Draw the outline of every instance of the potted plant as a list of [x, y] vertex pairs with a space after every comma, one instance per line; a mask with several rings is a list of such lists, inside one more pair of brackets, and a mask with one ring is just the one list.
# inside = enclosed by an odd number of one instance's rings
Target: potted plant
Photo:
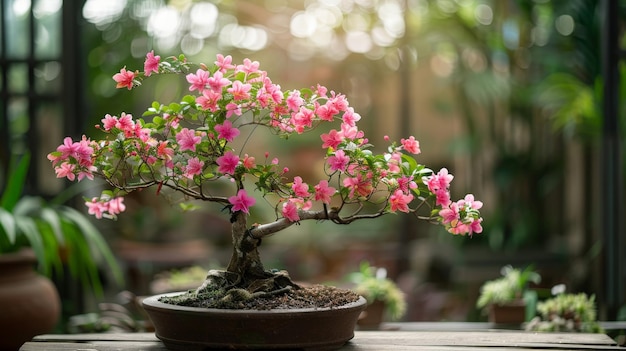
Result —
[[501, 273], [502, 277], [486, 282], [481, 286], [480, 294], [475, 306], [488, 312], [490, 321], [495, 323], [510, 324], [520, 324], [526, 321], [527, 310], [526, 310], [528, 295], [527, 296], [528, 286], [530, 282], [537, 284], [541, 281], [541, 277], [530, 265], [523, 270], [521, 270], [508, 265], [501, 268]]
[[[47, 202], [42, 197], [24, 196], [22, 193], [30, 162], [30, 154], [25, 154], [17, 162], [13, 162], [0, 201], [0, 308], [3, 312], [0, 316], [0, 329], [4, 331], [5, 336], [0, 339], [0, 349], [16, 349], [23, 343], [38, 334], [52, 331], [59, 319], [61, 306], [56, 288], [48, 277], [54, 273], [58, 276], [62, 275], [66, 266], [71, 276], [79, 280], [86, 287], [101, 293], [102, 288], [97, 264], [103, 259], [109, 266], [112, 272], [117, 274], [116, 278], [121, 281], [120, 271], [114, 257], [100, 233], [85, 215], [71, 207]], [[35, 264], [41, 274], [35, 272]]]
[[[411, 136], [389, 145], [385, 152], [377, 154], [357, 124], [361, 117], [349, 104], [345, 96], [318, 85], [311, 88], [284, 91], [261, 70], [258, 62], [246, 59], [240, 64], [233, 64], [231, 56], [218, 55], [214, 64], [192, 64], [183, 56], [163, 58], [149, 51], [142, 72], [123, 68], [113, 76], [118, 88], [134, 89], [145, 79], [161, 74], [182, 74], [189, 84], [189, 93], [170, 103], [153, 102], [139, 119], [124, 111], [117, 115], [106, 115], [98, 127], [105, 135], [100, 141], [84, 137], [76, 142], [69, 138], [48, 156], [59, 176], [74, 180], [102, 177], [113, 188], [85, 202], [96, 218], [114, 218], [124, 210], [123, 195], [151, 187], [156, 194], [181, 195], [181, 200], [200, 200], [216, 204], [221, 211], [228, 214], [232, 227], [232, 257], [225, 271], [210, 270], [202, 286], [189, 292], [143, 300], [154, 323], [157, 335], [169, 347], [201, 346], [236, 347], [335, 347], [352, 338], [354, 325], [366, 301], [353, 292], [322, 285], [302, 286], [292, 281], [286, 271], [265, 270], [258, 249], [264, 238], [303, 221], [326, 221], [346, 225], [358, 220], [378, 218], [386, 214], [401, 212], [412, 213], [418, 218], [441, 224], [452, 234], [470, 235], [482, 232], [480, 210], [482, 203], [469, 194], [457, 202], [451, 201], [449, 187], [453, 177], [445, 168], [436, 173], [418, 163], [413, 156], [420, 153], [419, 142]], [[323, 180], [307, 179], [292, 173], [263, 147], [267, 137], [294, 138], [321, 125], [337, 122], [336, 128], [321, 133], [320, 159], [325, 159]], [[258, 202], [270, 204], [273, 213], [268, 223], [247, 223]], [[191, 325], [183, 326], [182, 314], [192, 318]], [[229, 324], [234, 324], [235, 331], [225, 331]], [[278, 315], [288, 317], [288, 322], [279, 321]], [[247, 323], [254, 316], [262, 319]], [[273, 311], [259, 311], [274, 306]], [[270, 331], [260, 330], [267, 325]]]
[[537, 311], [539, 315], [533, 318], [526, 326], [526, 330], [533, 331], [556, 332], [575, 332], [598, 333], [604, 332], [597, 320], [597, 313], [594, 295], [589, 296], [584, 293], [572, 294], [574, 293], [565, 293], [564, 290], [557, 286], [558, 293], [553, 297], [537, 304]]
[[365, 298], [368, 304], [367, 308], [362, 314], [358, 321], [358, 325], [363, 329], [378, 329], [386, 314], [388, 315], [391, 320], [398, 320], [405, 314], [407, 306], [404, 293], [399, 288], [394, 281], [388, 278], [386, 270], [383, 268], [372, 267], [368, 262], [362, 262], [359, 271], [349, 275], [349, 280], [355, 284], [354, 291]]

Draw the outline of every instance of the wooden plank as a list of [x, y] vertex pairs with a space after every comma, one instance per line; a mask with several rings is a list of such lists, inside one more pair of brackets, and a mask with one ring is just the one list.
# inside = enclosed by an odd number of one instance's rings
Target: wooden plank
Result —
[[20, 349], [20, 351], [66, 351], [70, 350], [75, 351], [118, 351], [122, 350], [127, 351], [169, 351], [160, 341], [146, 342], [118, 341], [102, 341], [90, 343], [82, 342], [64, 342], [42, 341], [33, 341], [25, 343]]
[[[537, 333], [518, 331], [442, 331], [355, 331], [355, 338], [340, 349], [344, 351], [404, 351], [408, 350], [461, 351], [497, 350], [512, 351], [533, 349], [556, 350], [626, 350], [615, 345], [615, 341], [603, 334], [563, 333]], [[54, 351], [69, 350], [94, 351], [131, 350], [166, 351], [166, 349], [153, 333], [104, 333], [102, 334], [48, 334], [35, 337], [33, 341], [24, 344], [20, 351], [35, 351], [50, 350]]]
[[45, 334], [36, 336], [33, 340], [36, 341], [145, 341], [159, 341], [159, 340], [154, 333], [84, 333], [82, 334]]
[[354, 340], [365, 343], [385, 343], [390, 341], [403, 343], [410, 342], [414, 345], [436, 345], [459, 346], [505, 346], [529, 344], [533, 343], [556, 344], [604, 345], [608, 346], [616, 344], [614, 340], [604, 334], [574, 333], [541, 333], [517, 331], [480, 331], [482, 332], [470, 331], [459, 332], [451, 331], [399, 331], [395, 332], [381, 331], [356, 331]]

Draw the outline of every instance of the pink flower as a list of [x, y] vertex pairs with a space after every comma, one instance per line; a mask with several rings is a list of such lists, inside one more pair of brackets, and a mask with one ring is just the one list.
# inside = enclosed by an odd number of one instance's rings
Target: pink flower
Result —
[[442, 168], [437, 174], [427, 177], [423, 177], [423, 182], [427, 185], [429, 189], [436, 197], [436, 205], [447, 206], [451, 203], [450, 202], [449, 185], [453, 178], [453, 175], [449, 174], [447, 168]]
[[343, 140], [343, 135], [336, 130], [332, 129], [334, 130], [330, 130], [328, 134], [321, 134], [321, 138], [323, 142], [322, 148], [331, 148], [336, 149], [338, 146]]
[[133, 135], [135, 127], [135, 123], [132, 118], [131, 114], [122, 113], [120, 117], [118, 119], [115, 127], [118, 129], [122, 130], [124, 132], [125, 136], [129, 137]]
[[234, 114], [238, 116], [240, 116], [242, 115], [242, 111], [240, 106], [237, 104], [232, 102], [228, 104], [225, 107], [227, 111], [226, 116], [226, 118], [229, 118]]
[[227, 140], [228, 142], [232, 142], [240, 133], [239, 129], [235, 128], [232, 127], [232, 123], [228, 120], [225, 120], [223, 124], [219, 125], [219, 124], [215, 126], [215, 130], [218, 132], [218, 138]]
[[292, 201], [288, 201], [283, 204], [282, 213], [283, 217], [287, 219], [292, 222], [296, 222], [300, 220], [300, 217], [299, 217], [297, 205], [293, 202]]
[[350, 125], [346, 123], [342, 123], [341, 126], [341, 134], [342, 134], [344, 138], [351, 139], [355, 139], [363, 137], [364, 132], [357, 130], [359, 129], [355, 126], [350, 126]]
[[322, 180], [314, 187], [315, 191], [315, 201], [320, 201], [324, 203], [329, 204], [331, 201], [331, 197], [335, 194], [336, 190], [334, 187], [329, 187], [328, 185], [328, 181], [326, 180]]
[[95, 216], [96, 218], [101, 219], [103, 215], [103, 214], [107, 212], [107, 208], [106, 204], [99, 201], [98, 202], [98, 198], [95, 197], [90, 201], [85, 202], [85, 204], [88, 208], [88, 213]]
[[100, 121], [103, 123], [103, 127], [105, 131], [109, 131], [116, 126], [116, 125], [118, 121], [117, 117], [111, 116], [110, 114], [106, 114], [104, 118]]
[[209, 78], [209, 74], [206, 70], [198, 69], [195, 74], [190, 73], [186, 77], [187, 82], [191, 84], [189, 88], [189, 91], [199, 90], [200, 91], [204, 90], [208, 83]]
[[318, 106], [315, 110], [315, 114], [321, 119], [327, 121], [333, 121], [334, 117], [339, 111], [334, 108], [330, 103], [326, 103], [328, 104]]
[[231, 151], [227, 151], [223, 156], [217, 158], [216, 162], [218, 165], [218, 171], [224, 174], [234, 175], [236, 167], [239, 161], [239, 157]]
[[292, 118], [292, 122], [295, 127], [295, 129], [298, 133], [302, 133], [306, 127], [311, 128], [314, 116], [314, 112], [302, 106], [299, 111], [293, 114]]
[[351, 126], [355, 126], [357, 121], [358, 122], [361, 118], [361, 116], [357, 113], [355, 113], [353, 108], [349, 107], [345, 112], [342, 117], [342, 121], [346, 124], [350, 125]]
[[168, 146], [169, 141], [160, 141], [158, 145], [157, 146], [157, 155], [162, 159], [166, 160], [170, 160], [172, 159], [174, 154], [174, 150]]
[[345, 171], [347, 167], [350, 160], [350, 157], [346, 155], [344, 151], [342, 150], [337, 150], [333, 156], [329, 156], [327, 161], [329, 165], [331, 171]]
[[116, 197], [106, 202], [106, 207], [108, 211], [111, 215], [116, 215], [120, 213], [125, 211], [126, 208], [123, 202], [125, 198], [121, 197]]
[[412, 177], [403, 176], [397, 180], [399, 189], [400, 189], [405, 193], [409, 193], [410, 189], [415, 189], [419, 186], [413, 181], [413, 177], [411, 176]]
[[243, 65], [238, 65], [236, 68], [237, 71], [243, 72], [247, 74], [254, 73], [258, 71], [260, 64], [258, 61], [251, 61], [250, 59], [246, 58], [245, 57]]
[[305, 198], [309, 196], [310, 195], [308, 191], [308, 186], [305, 182], [304, 184], [300, 176], [296, 176], [293, 183], [292, 188], [293, 191], [296, 196]]
[[458, 204], [456, 203], [451, 203], [449, 207], [441, 209], [439, 212], [439, 216], [441, 216], [443, 224], [447, 224], [456, 225], [460, 218]]
[[247, 154], [245, 154], [242, 163], [245, 169], [251, 169], [255, 167], [255, 158], [250, 156]]
[[66, 159], [71, 156], [74, 158], [77, 153], [79, 148], [80, 148], [80, 144], [78, 143], [74, 143], [71, 137], [66, 137], [64, 138], [64, 142], [62, 145], [58, 146], [56, 150], [60, 152], [61, 152], [61, 159]]
[[286, 100], [288, 106], [290, 111], [298, 111], [305, 101], [301, 98], [300, 91], [296, 90], [292, 90], [289, 94]]
[[201, 105], [202, 109], [209, 110], [213, 112], [217, 111], [218, 107], [217, 102], [223, 98], [221, 92], [216, 92], [210, 89], [204, 89], [201, 96], [196, 97], [196, 103]]
[[135, 73], [132, 71], [127, 71], [124, 66], [120, 71], [120, 72], [114, 75], [113, 78], [117, 83], [116, 88], [122, 88], [127, 87], [130, 91], [133, 87], [133, 82], [135, 78]]
[[345, 178], [342, 185], [350, 190], [349, 195], [350, 198], [354, 198], [356, 192], [360, 196], [365, 197], [369, 195], [373, 191], [373, 187], [369, 179], [363, 179], [363, 175], [359, 173], [356, 177]]
[[407, 213], [409, 212], [409, 204], [414, 198], [412, 194], [405, 195], [401, 189], [397, 189], [394, 194], [390, 196], [389, 200], [390, 206], [390, 210], [393, 212], [399, 211]]
[[217, 59], [215, 62], [216, 66], [218, 67], [220, 72], [226, 72], [227, 70], [235, 68], [235, 67], [232, 63], [232, 58], [230, 55], [224, 56], [221, 54], [217, 54]]
[[413, 154], [419, 154], [421, 151], [419, 145], [419, 141], [415, 140], [414, 136], [410, 136], [409, 139], [401, 139], [401, 143], [402, 143], [404, 149], [408, 152], [409, 152]]
[[183, 128], [176, 136], [176, 139], [180, 146], [180, 151], [189, 150], [195, 153], [196, 149], [196, 145], [201, 142], [201, 137], [195, 135], [195, 131], [187, 128]]
[[401, 154], [397, 152], [395, 152], [388, 156], [390, 157], [389, 158], [387, 162], [387, 165], [389, 172], [394, 173], [400, 173], [401, 171], [400, 165], [401, 163]]
[[251, 85], [247, 83], [242, 83], [241, 81], [235, 80], [237, 81], [233, 82], [231, 87], [227, 89], [227, 92], [232, 94], [235, 101], [240, 100], [245, 100], [250, 98], [250, 96], [249, 92], [251, 88]]
[[229, 197], [228, 201], [233, 205], [232, 210], [233, 212], [240, 211], [249, 214], [249, 208], [254, 205], [256, 201], [254, 197], [248, 195], [245, 189], [240, 189], [236, 196]]
[[184, 166], [184, 173], [183, 175], [188, 178], [192, 180], [195, 175], [200, 175], [202, 172], [204, 164], [204, 162], [200, 160], [196, 157], [192, 157], [194, 158], [189, 159], [185, 168]]
[[154, 55], [154, 51], [151, 51], [147, 53], [145, 62], [144, 63], [144, 73], [146, 76], [150, 76], [152, 72], [158, 73], [159, 64], [160, 60], [160, 56], [156, 56]]
[[56, 177], [58, 178], [62, 178], [67, 177], [68, 180], [73, 181], [75, 180], [75, 175], [74, 173], [75, 165], [68, 162], [63, 162], [61, 165], [55, 168]]
[[215, 92], [221, 93], [223, 87], [230, 85], [231, 81], [226, 78], [223, 77], [223, 73], [220, 71], [218, 71], [214, 73], [213, 77], [208, 78], [207, 83], [211, 90]]

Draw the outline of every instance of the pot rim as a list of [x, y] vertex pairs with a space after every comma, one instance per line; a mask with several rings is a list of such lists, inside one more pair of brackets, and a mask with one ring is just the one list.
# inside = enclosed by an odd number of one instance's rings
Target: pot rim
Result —
[[237, 315], [240, 314], [270, 315], [281, 314], [306, 313], [310, 313], [326, 311], [332, 311], [357, 308], [367, 304], [367, 300], [363, 296], [359, 296], [359, 300], [337, 307], [305, 308], [281, 309], [258, 310], [254, 309], [229, 309], [209, 308], [182, 306], [164, 303], [158, 300], [162, 297], [166, 297], [178, 295], [187, 292], [185, 291], [180, 291], [154, 295], [147, 297], [142, 300], [142, 305], [146, 308], [150, 308], [158, 310], [171, 310], [182, 311], [192, 313], [217, 313]]

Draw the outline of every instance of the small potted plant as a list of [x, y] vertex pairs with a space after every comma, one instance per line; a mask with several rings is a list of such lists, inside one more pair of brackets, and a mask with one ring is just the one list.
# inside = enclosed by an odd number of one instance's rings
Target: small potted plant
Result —
[[[304, 89], [282, 90], [255, 61], [248, 59], [235, 65], [230, 56], [218, 55], [212, 64], [192, 64], [183, 56], [162, 58], [149, 51], [141, 72], [124, 68], [113, 76], [118, 88], [136, 89], [144, 79], [164, 74], [182, 74], [189, 85], [188, 93], [169, 103], [153, 102], [138, 119], [127, 113], [105, 116], [98, 128], [105, 134], [103, 139], [93, 140], [85, 136], [76, 142], [69, 138], [49, 155], [58, 176], [77, 180], [98, 177], [105, 179], [112, 189], [86, 201], [89, 211], [98, 218], [114, 218], [125, 209], [123, 195], [152, 187], [156, 194], [180, 195], [182, 200], [199, 200], [218, 205], [216, 209], [230, 216], [233, 249], [231, 259], [225, 270], [211, 270], [201, 287], [186, 293], [143, 300], [155, 325], [157, 335], [168, 347], [182, 347], [180, 343], [218, 347], [335, 347], [352, 338], [354, 325], [366, 301], [355, 293], [322, 285], [302, 286], [292, 281], [287, 272], [265, 269], [258, 248], [263, 239], [303, 221], [326, 221], [346, 225], [359, 220], [378, 218], [386, 214], [402, 212], [414, 214], [418, 218], [443, 225], [451, 234], [469, 236], [482, 231], [481, 203], [470, 194], [458, 201], [451, 201], [449, 187], [453, 177], [445, 168], [435, 172], [418, 163], [414, 156], [420, 153], [419, 143], [412, 135], [390, 144], [377, 154], [357, 122], [362, 118], [349, 104], [345, 96], [319, 85]], [[268, 137], [291, 138], [320, 129], [320, 159], [324, 160], [321, 179], [304, 179], [303, 175], [293, 174], [264, 148]], [[262, 223], [247, 223], [258, 203], [270, 205], [273, 215]], [[277, 319], [276, 312], [289, 318], [278, 327], [269, 323]], [[194, 316], [186, 327], [181, 315]], [[200, 323], [203, 331], [215, 328], [214, 332], [197, 333]], [[335, 128], [315, 128], [336, 122]], [[233, 313], [243, 313], [245, 318], [236, 319]], [[234, 331], [227, 331], [228, 324], [233, 324]], [[266, 319], [252, 320], [252, 316]]]
[[353, 290], [367, 300], [368, 306], [359, 319], [357, 324], [363, 329], [378, 329], [387, 314], [391, 320], [399, 320], [406, 312], [406, 300], [404, 294], [395, 283], [395, 282], [387, 277], [387, 271], [383, 268], [372, 267], [368, 262], [362, 262], [360, 266], [359, 272], [352, 273], [347, 277], [354, 285]]
[[594, 295], [589, 296], [584, 293], [565, 293], [564, 285], [559, 285], [552, 289], [555, 296], [537, 304], [537, 311], [539, 315], [533, 318], [526, 326], [526, 330], [533, 331], [556, 332], [573, 332], [602, 333], [603, 330], [597, 321], [597, 313]]
[[61, 307], [57, 290], [48, 277], [55, 273], [59, 278], [67, 268], [71, 276], [81, 282], [85, 288], [98, 293], [102, 292], [99, 270], [99, 265], [102, 261], [107, 264], [118, 280], [122, 279], [117, 263], [106, 242], [89, 218], [74, 208], [46, 201], [40, 197], [23, 195], [23, 189], [30, 162], [30, 154], [25, 154], [10, 167], [9, 175], [0, 199], [0, 311], [0, 328], [5, 334], [0, 340], [0, 349], [16, 349], [23, 343], [38, 334], [52, 331], [60, 318]]
[[541, 281], [541, 276], [530, 266], [522, 270], [506, 265], [501, 270], [502, 277], [484, 283], [481, 288], [479, 297], [475, 305], [484, 311], [488, 312], [489, 320], [494, 323], [511, 324], [522, 324], [526, 319], [526, 305], [525, 296], [528, 290], [528, 286], [530, 282], [537, 284]]

